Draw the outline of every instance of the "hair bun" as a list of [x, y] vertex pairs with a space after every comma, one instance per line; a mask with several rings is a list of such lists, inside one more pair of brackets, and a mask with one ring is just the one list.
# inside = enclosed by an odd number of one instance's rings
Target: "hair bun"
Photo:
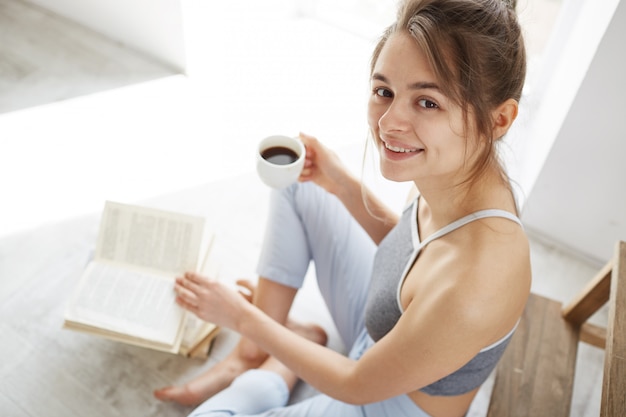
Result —
[[517, 10], [516, 9], [517, 0], [502, 0], [503, 3], [508, 7], [513, 10]]

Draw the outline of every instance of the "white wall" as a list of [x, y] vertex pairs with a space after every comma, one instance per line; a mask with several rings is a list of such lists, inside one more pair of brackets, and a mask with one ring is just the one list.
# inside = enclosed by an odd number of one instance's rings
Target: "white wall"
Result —
[[523, 220], [530, 230], [599, 262], [604, 262], [611, 257], [616, 239], [626, 240], [626, 101], [626, 59], [623, 42], [626, 37], [626, 3], [614, 0], [599, 2], [587, 0], [579, 6], [577, 18], [568, 25], [569, 35], [566, 42], [553, 44], [555, 56], [547, 60], [551, 73], [543, 86], [540, 105], [528, 134], [528, 153], [524, 158], [533, 167], [527, 167], [525, 189], [529, 191], [523, 210]]
[[139, 51], [143, 52], [175, 70], [184, 73], [186, 68], [181, 7], [180, 0], [27, 0], [33, 3], [79, 23]]

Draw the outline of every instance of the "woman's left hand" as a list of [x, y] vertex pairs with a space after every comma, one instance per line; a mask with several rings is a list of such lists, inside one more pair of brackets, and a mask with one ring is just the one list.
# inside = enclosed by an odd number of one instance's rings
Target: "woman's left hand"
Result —
[[176, 301], [180, 306], [193, 313], [200, 318], [209, 322], [236, 330], [237, 320], [242, 314], [245, 307], [250, 304], [241, 294], [219, 282], [207, 278], [192, 272], [186, 272], [183, 277], [177, 277], [175, 285]]

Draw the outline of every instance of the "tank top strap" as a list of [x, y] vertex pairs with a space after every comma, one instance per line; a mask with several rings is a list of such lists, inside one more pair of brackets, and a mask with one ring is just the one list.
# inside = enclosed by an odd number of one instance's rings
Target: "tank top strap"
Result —
[[419, 248], [421, 249], [431, 242], [473, 221], [485, 218], [494, 217], [506, 218], [507, 219], [515, 222], [523, 227], [521, 220], [516, 216], [507, 211], [499, 209], [485, 209], [472, 213], [457, 220], [443, 227], [429, 236], [424, 240], [419, 243]]

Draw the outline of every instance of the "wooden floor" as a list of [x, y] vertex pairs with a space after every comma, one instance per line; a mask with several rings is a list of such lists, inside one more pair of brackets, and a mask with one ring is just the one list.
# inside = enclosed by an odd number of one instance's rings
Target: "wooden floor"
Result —
[[[184, 381], [225, 355], [236, 341], [237, 335], [225, 332], [218, 338], [213, 357], [205, 362], [154, 352], [106, 341], [61, 329], [64, 305], [93, 248], [98, 218], [95, 213], [52, 222], [11, 236], [0, 233], [0, 354], [4, 359], [0, 362], [0, 415], [13, 417], [130, 416], [185, 416], [189, 408], [158, 402], [152, 398], [152, 390], [167, 384]], [[170, 75], [169, 70], [139, 54], [85, 29], [17, 0], [0, 0], [0, 113], [7, 113]], [[261, 239], [263, 210], [267, 193], [250, 174], [154, 197], [149, 201], [154, 205], [208, 216], [223, 233], [224, 275], [229, 277], [252, 276]], [[564, 301], [569, 300], [594, 274], [599, 265], [578, 258], [557, 247], [533, 237], [532, 250], [534, 282], [533, 291]], [[599, 403], [602, 351], [582, 345], [579, 356], [572, 417], [596, 416]], [[312, 285], [299, 296], [297, 308], [300, 313], [321, 322], [331, 333], [331, 346], [340, 349], [327, 314], [319, 308], [319, 300]], [[485, 414], [490, 387], [486, 383], [469, 414], [477, 417]], [[242, 245], [242, 235], [248, 237]], [[595, 320], [602, 321], [602, 313]]]
[[172, 71], [147, 57], [125, 48], [94, 32], [20, 0], [0, 0], [0, 113], [17, 110], [120, 87], [171, 75]]
[[[121, 344], [62, 329], [64, 308], [81, 272], [92, 253], [98, 222], [97, 216], [88, 216], [45, 226], [33, 231], [0, 239], [0, 274], [3, 286], [17, 282], [0, 301], [0, 331], [2, 335], [0, 354], [4, 358], [0, 363], [0, 415], [13, 417], [156, 416], [183, 416], [191, 412], [189, 408], [157, 401], [151, 396], [154, 389], [185, 380], [225, 355], [237, 340], [236, 334], [225, 331], [217, 339], [213, 354], [207, 362]], [[233, 216], [245, 218], [243, 210], [249, 210], [250, 206], [238, 205], [232, 199], [238, 195], [227, 191], [233, 187], [241, 189], [254, 184], [250, 177], [233, 180], [154, 199], [145, 203], [166, 209], [181, 210], [213, 219], [212, 225], [217, 230], [229, 223], [223, 219]], [[232, 240], [221, 239], [218, 253], [226, 265], [222, 273], [228, 276], [251, 276], [254, 266], [260, 223], [248, 215], [249, 220], [236, 223], [252, 232], [252, 237], [241, 247], [232, 247]], [[252, 187], [248, 191], [253, 200], [263, 204], [266, 189]], [[224, 203], [216, 206], [208, 196], [221, 196]]]

